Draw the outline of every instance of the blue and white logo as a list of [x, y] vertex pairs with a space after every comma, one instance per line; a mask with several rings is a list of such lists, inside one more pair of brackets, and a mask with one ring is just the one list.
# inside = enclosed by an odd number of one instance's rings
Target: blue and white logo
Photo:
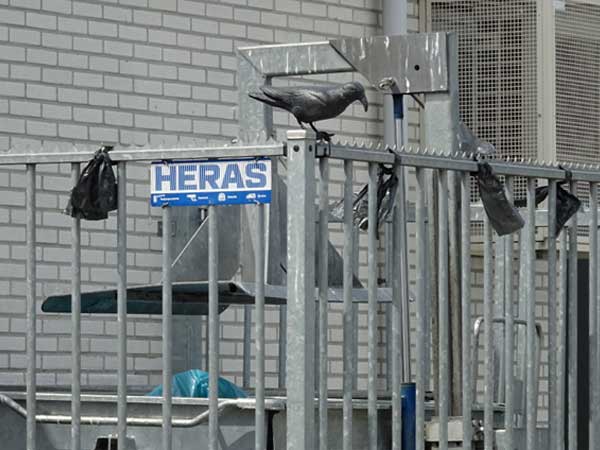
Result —
[[213, 205], [271, 203], [271, 160], [267, 158], [251, 159], [189, 161], [169, 162], [156, 162], [151, 165], [151, 206], [161, 206], [167, 204], [175, 206]]

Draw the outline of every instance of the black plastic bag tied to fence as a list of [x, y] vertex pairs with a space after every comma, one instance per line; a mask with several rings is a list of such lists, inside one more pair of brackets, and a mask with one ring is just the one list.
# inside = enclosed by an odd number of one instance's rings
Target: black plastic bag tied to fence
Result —
[[513, 204], [508, 200], [503, 184], [493, 171], [492, 167], [486, 162], [478, 162], [478, 167], [477, 178], [481, 199], [486, 213], [491, 225], [500, 237], [517, 231], [523, 227], [525, 222]]
[[[554, 232], [554, 237], [557, 237], [562, 229], [568, 221], [579, 209], [581, 205], [581, 201], [576, 196], [562, 188], [560, 185], [557, 185], [556, 192], [556, 226]], [[549, 186], [542, 186], [535, 189], [535, 202], [536, 206], [543, 202], [548, 197], [549, 191]], [[515, 200], [515, 206], [524, 207], [527, 205], [527, 198]]]
[[[395, 174], [394, 167], [390, 168], [380, 165], [377, 183], [377, 221], [376, 225], [377, 235], [379, 239], [379, 225], [387, 219], [394, 206], [396, 191], [398, 187], [398, 179]], [[368, 219], [368, 185], [365, 185], [359, 192], [354, 194], [353, 199], [353, 223], [358, 226], [362, 231], [367, 230], [369, 226]], [[339, 221], [343, 221], [344, 217], [344, 203], [343, 199], [331, 206], [330, 210], [330, 214]]]
[[114, 164], [111, 160], [108, 153], [113, 147], [104, 146], [95, 153], [93, 158], [85, 167], [79, 177], [77, 184], [73, 187], [65, 213], [73, 217], [88, 220], [102, 220], [107, 218], [109, 212], [117, 209], [117, 181], [112, 167]]

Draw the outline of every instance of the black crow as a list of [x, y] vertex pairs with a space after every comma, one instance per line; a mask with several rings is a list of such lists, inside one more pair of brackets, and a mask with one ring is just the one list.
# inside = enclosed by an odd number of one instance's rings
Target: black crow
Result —
[[267, 86], [260, 87], [260, 92], [250, 92], [248, 96], [274, 107], [282, 108], [293, 114], [300, 126], [304, 129], [304, 123], [308, 123], [317, 134], [318, 138], [328, 140], [333, 134], [317, 130], [313, 123], [319, 121], [333, 118], [339, 115], [354, 101], [360, 101], [367, 112], [368, 104], [363, 85], [357, 82], [352, 82], [339, 86], [310, 86], [282, 88]]

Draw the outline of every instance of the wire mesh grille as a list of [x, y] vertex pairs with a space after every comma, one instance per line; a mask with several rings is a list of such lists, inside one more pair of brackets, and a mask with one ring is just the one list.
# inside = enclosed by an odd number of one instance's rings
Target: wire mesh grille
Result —
[[[458, 33], [459, 47], [459, 64], [460, 114], [463, 121], [480, 138], [496, 145], [499, 157], [537, 158], [537, 79], [536, 2], [531, 0], [480, 1], [468, 0], [447, 1], [430, 1], [430, 26], [432, 31], [454, 31]], [[522, 196], [527, 185], [524, 180], [515, 180], [515, 196]], [[473, 200], [478, 199], [477, 187], [473, 185]]]
[[[557, 160], [562, 161], [585, 163], [600, 163], [600, 6], [568, 1], [562, 9], [556, 11], [556, 120]], [[577, 195], [587, 203], [589, 187], [580, 182]]]

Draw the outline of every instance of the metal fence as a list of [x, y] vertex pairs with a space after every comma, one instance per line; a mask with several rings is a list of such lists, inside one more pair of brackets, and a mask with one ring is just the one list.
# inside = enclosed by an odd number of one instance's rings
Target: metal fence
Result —
[[[591, 355], [592, 443], [598, 423], [598, 373], [596, 351], [598, 344], [598, 188], [600, 169], [588, 167], [561, 167], [531, 163], [491, 161], [492, 168], [504, 178], [509, 195], [515, 176], [527, 178], [526, 226], [518, 236], [497, 237], [484, 213], [470, 203], [471, 179], [478, 166], [469, 156], [405, 151], [394, 152], [354, 145], [318, 144], [310, 131], [290, 131], [285, 144], [158, 150], [113, 151], [110, 156], [118, 165], [119, 192], [118, 225], [118, 369], [117, 416], [81, 415], [80, 285], [80, 221], [72, 219], [72, 382], [70, 415], [39, 414], [36, 407], [36, 194], [35, 177], [38, 164], [72, 163], [72, 182], [76, 183], [81, 164], [91, 154], [0, 154], [0, 164], [27, 165], [27, 399], [25, 408], [3, 395], [0, 401], [27, 418], [27, 449], [36, 449], [36, 423], [71, 424], [71, 449], [81, 449], [81, 425], [115, 425], [117, 436], [127, 436], [127, 426], [162, 426], [162, 449], [172, 449], [174, 427], [190, 427], [208, 421], [208, 448], [219, 449], [219, 417], [223, 409], [241, 401], [218, 399], [216, 381], [219, 371], [219, 303], [218, 216], [215, 205], [208, 208], [208, 236], [209, 397], [207, 411], [188, 420], [172, 417], [172, 300], [171, 207], [163, 207], [163, 268], [162, 287], [163, 389], [161, 417], [136, 417], [128, 413], [126, 351], [127, 338], [126, 221], [126, 174], [128, 162], [182, 159], [250, 157], [287, 157], [287, 362], [285, 446], [290, 449], [331, 448], [329, 413], [333, 399], [328, 387], [327, 354], [328, 303], [340, 295], [329, 283], [329, 161], [342, 159], [345, 173], [342, 269], [343, 345], [342, 435], [334, 438], [344, 450], [357, 448], [352, 426], [358, 398], [353, 386], [358, 367], [353, 347], [355, 341], [354, 308], [358, 291], [354, 281], [353, 164], [368, 164], [368, 225], [377, 223], [376, 195], [378, 165], [394, 165], [397, 176], [409, 168], [416, 181], [414, 240], [408, 240], [405, 228], [410, 218], [402, 195], [398, 195], [391, 221], [391, 270], [392, 280], [391, 297], [378, 284], [377, 230], [368, 226], [368, 275], [366, 280], [368, 312], [368, 448], [423, 449], [434, 441], [443, 449], [449, 448], [452, 398], [450, 356], [449, 289], [454, 289], [450, 273], [460, 274], [462, 366], [454, 369], [462, 380], [460, 409], [463, 449], [472, 449], [472, 439], [483, 441], [486, 450], [502, 440], [502, 448], [540, 449], [546, 432], [538, 429], [539, 363], [544, 332], [548, 338], [549, 448], [577, 448], [578, 410], [577, 405], [578, 349], [589, 345]], [[242, 401], [255, 407], [255, 449], [267, 449], [264, 316], [265, 298], [275, 288], [265, 283], [265, 205], [256, 205], [255, 295], [256, 322], [255, 399]], [[389, 405], [386, 392], [378, 388], [377, 316], [379, 303], [392, 301], [391, 340], [391, 417], [377, 413]], [[590, 208], [573, 217], [565, 230], [556, 236], [557, 185], [568, 177], [571, 192], [587, 183], [590, 191]], [[484, 223], [483, 246], [483, 313], [473, 335], [472, 258], [474, 248], [470, 224], [482, 218]], [[589, 343], [577, 341], [578, 302], [577, 261], [579, 248], [585, 243], [589, 250]], [[536, 320], [535, 256], [542, 251], [547, 259], [547, 325]], [[416, 381], [415, 441], [407, 441], [405, 435], [409, 416], [402, 414], [402, 384]], [[414, 281], [415, 331], [414, 377], [409, 370], [408, 302], [410, 281]], [[478, 398], [473, 388], [478, 378], [476, 342], [484, 323], [483, 399]], [[537, 183], [549, 185], [547, 210], [535, 210], [535, 190]], [[438, 340], [432, 339], [430, 321], [437, 314]], [[451, 245], [453, 225], [460, 229], [460, 245]], [[503, 303], [503, 315], [494, 314], [494, 294]], [[459, 211], [460, 223], [452, 225], [450, 210]], [[589, 225], [589, 236], [578, 235], [578, 225]], [[460, 197], [448, 195], [451, 185], [460, 186]], [[414, 265], [415, 280], [408, 280], [408, 265]], [[409, 260], [409, 247], [416, 246], [416, 260]], [[547, 228], [543, 250], [538, 235]], [[436, 358], [430, 356], [429, 346], [438, 346]], [[482, 420], [481, 433], [473, 424], [473, 419]], [[125, 448], [127, 440], [118, 439], [119, 449]], [[437, 311], [431, 307], [433, 297], [437, 297]], [[429, 376], [432, 364], [437, 381]], [[427, 393], [433, 385], [433, 401]]]

